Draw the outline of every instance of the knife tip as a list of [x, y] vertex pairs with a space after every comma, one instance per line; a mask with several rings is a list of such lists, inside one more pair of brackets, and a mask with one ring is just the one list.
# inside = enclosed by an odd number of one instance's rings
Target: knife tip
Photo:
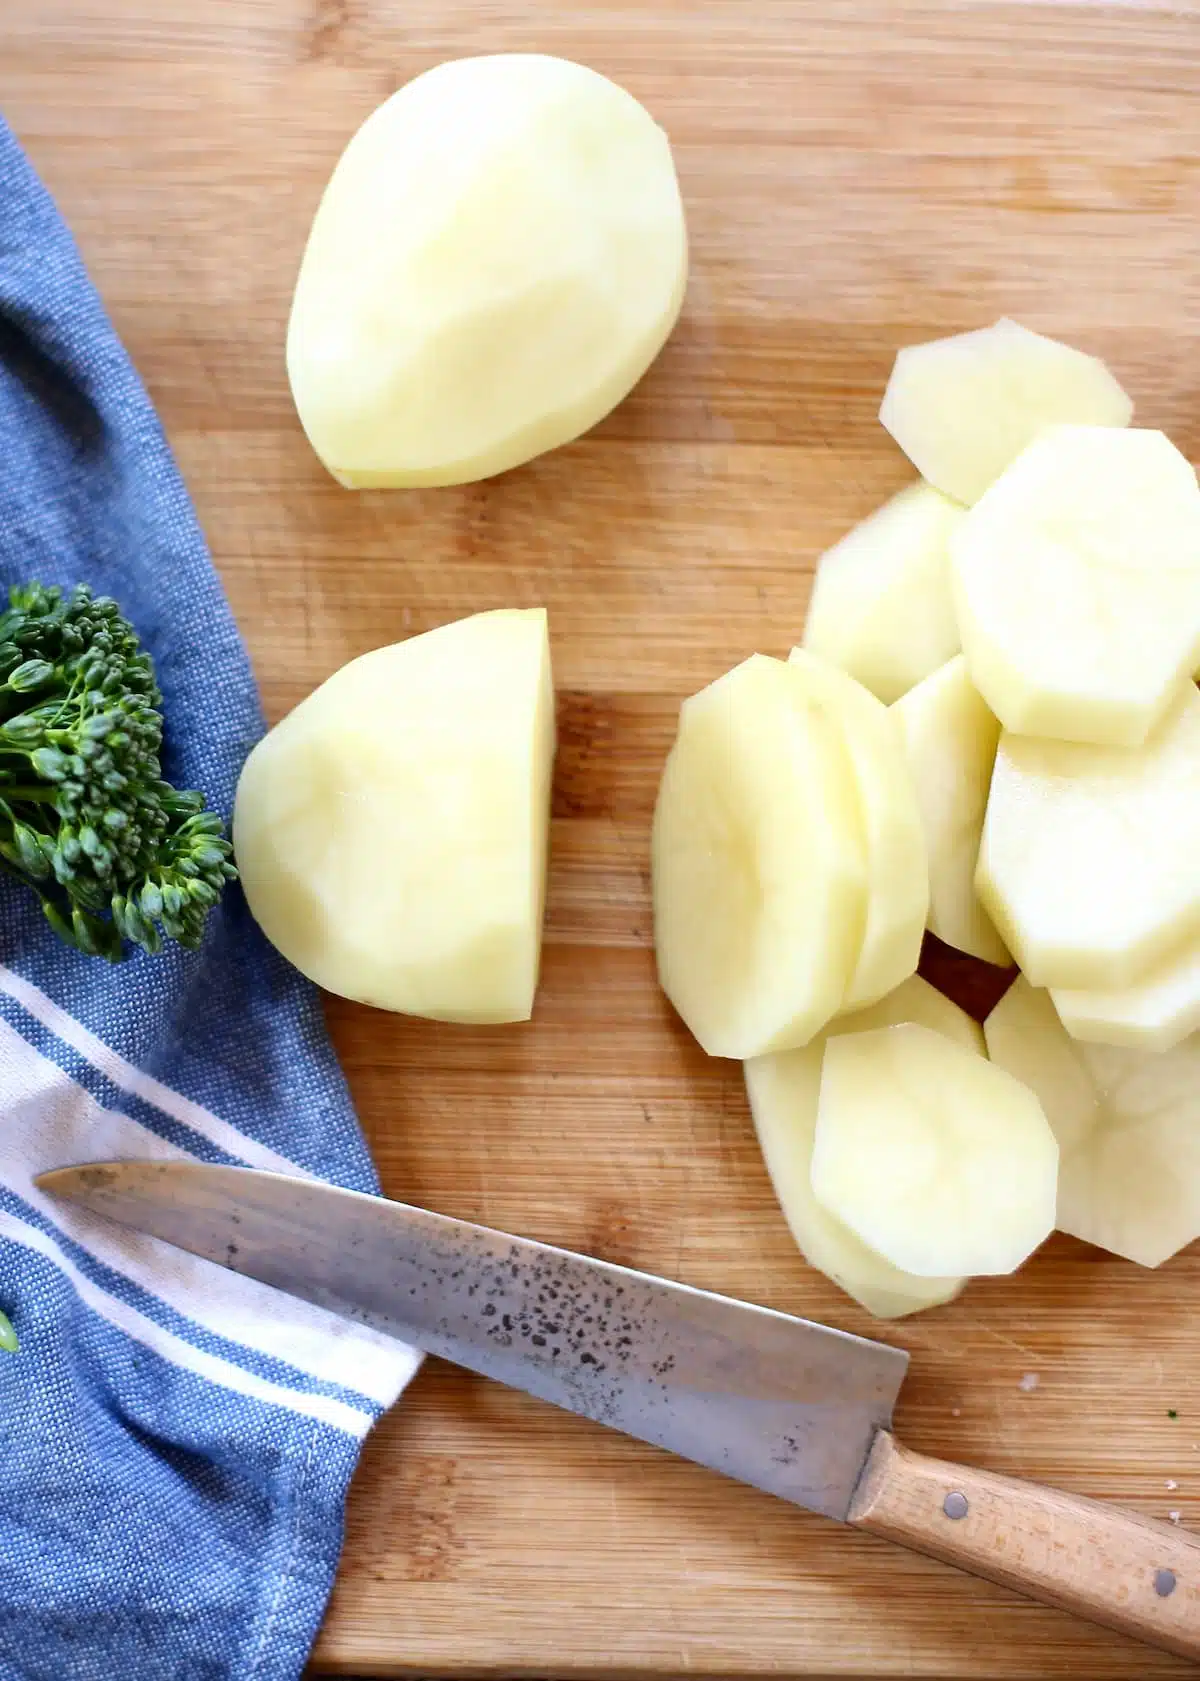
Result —
[[102, 1192], [112, 1187], [119, 1171], [117, 1163], [89, 1163], [66, 1166], [44, 1172], [36, 1176], [33, 1182], [36, 1188], [52, 1196], [76, 1198]]

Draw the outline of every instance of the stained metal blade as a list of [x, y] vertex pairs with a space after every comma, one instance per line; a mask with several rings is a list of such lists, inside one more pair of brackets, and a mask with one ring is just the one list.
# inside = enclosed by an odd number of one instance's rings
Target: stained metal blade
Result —
[[779, 1313], [412, 1207], [314, 1182], [241, 1168], [191, 1163], [116, 1162], [59, 1169], [37, 1180], [43, 1190], [528, 1393], [826, 1515], [844, 1519], [874, 1435], [887, 1425], [909, 1360], [905, 1352]]

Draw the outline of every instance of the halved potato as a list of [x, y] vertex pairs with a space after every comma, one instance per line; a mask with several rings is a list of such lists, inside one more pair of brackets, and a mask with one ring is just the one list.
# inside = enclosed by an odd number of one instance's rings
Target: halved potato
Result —
[[830, 1038], [825, 1049], [812, 1162], [812, 1190], [818, 1201], [875, 1251], [905, 1271], [925, 1277], [1006, 1273], [1017, 1268], [1054, 1228], [1058, 1146], [1037, 1098], [1025, 1085], [985, 1059], [924, 1026], [907, 1024]]
[[1200, 938], [1195, 937], [1152, 968], [1141, 980], [1128, 987], [1099, 990], [1052, 989], [1050, 995], [1062, 1023], [1073, 1038], [1160, 1053], [1169, 1050], [1200, 1028]]
[[867, 886], [866, 918], [861, 948], [841, 1007], [843, 1011], [859, 1009], [884, 997], [917, 969], [930, 896], [929, 869], [919, 806], [898, 724], [887, 708], [854, 679], [803, 649], [795, 649], [788, 662], [802, 678], [808, 692], [840, 732], [853, 771], [866, 850]]
[[965, 510], [928, 484], [918, 483], [903, 490], [849, 532], [819, 559], [803, 637], [803, 647], [847, 672], [888, 705], [959, 652], [961, 646], [950, 581], [949, 539]]
[[1057, 1221], [1061, 1230], [1145, 1266], [1157, 1267], [1200, 1235], [1200, 1035], [1192, 1035], [1163, 1055], [1071, 1040], [1062, 1025], [1048, 996], [1020, 978], [988, 1018], [985, 1028], [990, 1056], [1037, 1092], [1061, 1149]]
[[973, 504], [1037, 435], [1050, 424], [1074, 423], [1114, 427], [1128, 426], [1134, 406], [1102, 361], [1004, 318], [989, 327], [902, 349], [898, 355], [881, 405], [880, 420], [926, 480], [963, 504]]
[[1200, 490], [1192, 466], [1161, 432], [1062, 426], [1035, 440], [957, 527], [951, 542], [955, 597], [963, 648], [973, 681], [1004, 727], [1016, 733], [1108, 745], [1139, 746], [1200, 663]]
[[948, 944], [997, 966], [1009, 963], [1008, 951], [976, 895], [975, 871], [999, 726], [970, 681], [964, 659], [959, 655], [916, 686], [891, 708], [902, 732], [907, 759], [915, 781], [928, 854], [931, 896], [927, 927]]
[[1136, 984], [1200, 928], [1200, 695], [1190, 683], [1174, 708], [1145, 745], [1137, 749], [1099, 747], [1002, 734], [996, 758], [976, 878], [981, 897], [1031, 982], [1038, 986], [1079, 989], [1122, 988]]
[[799, 671], [781, 661], [756, 654], [685, 703], [657, 796], [652, 845], [655, 934], [660, 982], [676, 1009], [708, 1054], [742, 1059], [808, 1042], [840, 1008], [861, 949], [866, 909], [867, 865], [856, 783], [840, 730], [810, 694]]
[[[768, 1172], [788, 1225], [805, 1259], [878, 1318], [895, 1318], [952, 1300], [966, 1281], [962, 1277], [924, 1278], [899, 1270], [872, 1250], [812, 1196], [811, 1165], [826, 1036], [803, 1048], [753, 1059], [744, 1065], [747, 1093]], [[975, 1021], [915, 974], [877, 1005], [840, 1019], [831, 1032], [860, 1032], [904, 1022], [919, 1022], [979, 1054], [983, 1053], [983, 1034]]]
[[554, 704], [546, 613], [538, 609], [486, 612], [366, 654], [341, 668], [274, 728], [247, 758], [237, 790], [233, 830], [237, 861], [250, 909], [268, 938], [297, 968], [331, 992], [386, 1009], [453, 1022], [523, 1021], [531, 1014], [539, 967], [554, 736]]

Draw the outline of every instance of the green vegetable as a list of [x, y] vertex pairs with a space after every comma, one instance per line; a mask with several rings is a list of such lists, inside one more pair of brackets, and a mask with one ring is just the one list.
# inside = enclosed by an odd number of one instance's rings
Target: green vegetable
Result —
[[0, 1312], [0, 1351], [9, 1352], [16, 1352], [19, 1347], [19, 1342], [16, 1332], [7, 1316]]
[[157, 953], [164, 935], [190, 948], [199, 945], [208, 913], [235, 872], [220, 817], [205, 810], [203, 794], [176, 790], [161, 778], [162, 713], [152, 662], [116, 604], [79, 585], [65, 598], [60, 590], [33, 584], [11, 589], [9, 611], [0, 614], [0, 866], [35, 890], [51, 925], [62, 939], [87, 954], [119, 962], [129, 941]]

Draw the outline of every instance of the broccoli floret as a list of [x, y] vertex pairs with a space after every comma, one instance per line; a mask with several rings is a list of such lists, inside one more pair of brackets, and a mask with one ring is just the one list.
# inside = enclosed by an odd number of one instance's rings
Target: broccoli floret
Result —
[[176, 790], [161, 777], [162, 701], [151, 659], [115, 603], [80, 584], [65, 597], [60, 590], [33, 584], [11, 589], [9, 610], [0, 615], [0, 866], [37, 891], [48, 921], [62, 939], [87, 954], [118, 962], [126, 953], [126, 940], [157, 953], [164, 936], [194, 948], [227, 881], [237, 878], [221, 818], [205, 810], [203, 794]]

